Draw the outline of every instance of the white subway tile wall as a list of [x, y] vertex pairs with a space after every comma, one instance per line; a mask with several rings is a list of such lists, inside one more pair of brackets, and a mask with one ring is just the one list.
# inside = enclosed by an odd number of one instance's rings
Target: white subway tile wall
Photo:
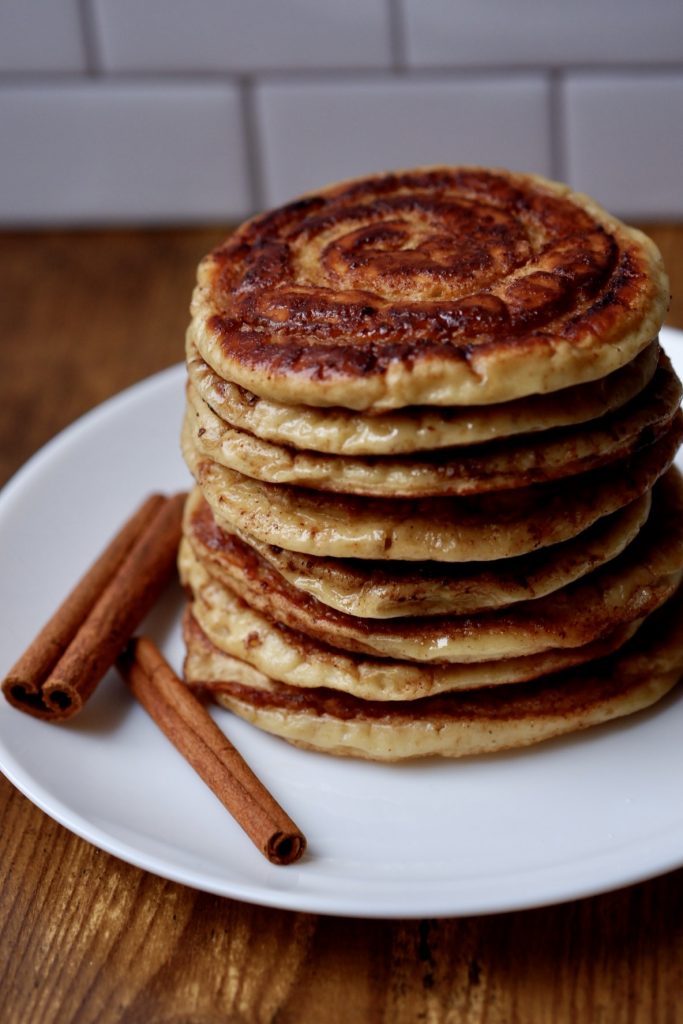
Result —
[[628, 210], [633, 216], [647, 218], [680, 217], [683, 213], [683, 73], [653, 73], [645, 71], [610, 75], [591, 73], [569, 75], [563, 87], [563, 102], [567, 136], [566, 177], [570, 182], [616, 208]]
[[249, 73], [256, 70], [385, 67], [390, 66], [389, 11], [385, 0], [346, 0], [336, 4], [318, 0], [168, 0], [93, 0], [97, 26], [100, 30], [102, 66], [108, 71]]
[[0, 121], [2, 135], [13, 143], [4, 147], [0, 176], [4, 220], [10, 223], [88, 223], [124, 221], [173, 222], [239, 218], [250, 204], [246, 164], [241, 144], [242, 124], [240, 97], [234, 84], [119, 83], [103, 85], [92, 80], [79, 84], [58, 84], [0, 89]]
[[78, 0], [1, 0], [0, 5], [0, 71], [19, 73], [85, 72], [86, 67], [86, 56], [84, 35], [81, 24]]
[[572, 6], [551, 0], [240, 0], [0, 0], [0, 225], [233, 221], [328, 181], [376, 170], [442, 162], [493, 164], [548, 174], [589, 192], [622, 217], [683, 217], [683, 189], [679, 183], [683, 154], [683, 0], [577, 0]]
[[406, 53], [408, 64], [416, 67], [502, 65], [528, 65], [563, 67], [591, 62], [609, 65], [631, 62], [683, 61], [683, 5], [680, 0], [652, 0], [646, 3], [633, 0], [573, 0], [568, 4], [555, 0], [401, 0], [406, 28]]
[[548, 83], [540, 74], [515, 76], [418, 80], [341, 80], [321, 82], [312, 90], [306, 82], [276, 81], [257, 88], [255, 110], [264, 169], [263, 195], [266, 206], [281, 203], [302, 190], [369, 171], [442, 163], [507, 166], [513, 169], [550, 174], [552, 169], [548, 125]]

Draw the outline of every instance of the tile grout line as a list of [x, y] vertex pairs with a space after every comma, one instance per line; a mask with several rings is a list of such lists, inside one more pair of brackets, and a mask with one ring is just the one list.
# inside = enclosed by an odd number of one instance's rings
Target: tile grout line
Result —
[[263, 210], [265, 203], [265, 185], [263, 177], [263, 164], [258, 127], [258, 119], [254, 89], [254, 81], [248, 76], [244, 76], [239, 83], [239, 91], [243, 134], [245, 159], [252, 212]]
[[99, 44], [99, 36], [96, 23], [96, 19], [91, 0], [78, 0], [79, 17], [86, 63], [86, 77], [90, 79], [95, 78], [100, 78], [102, 73], [101, 48]]
[[549, 74], [548, 135], [550, 157], [551, 177], [560, 181], [565, 181], [568, 168], [566, 157], [566, 123], [563, 98], [563, 91], [564, 73], [558, 69], [552, 69]]
[[[389, 81], [413, 82], [456, 81], [475, 81], [488, 77], [522, 77], [526, 75], [547, 75], [598, 74], [608, 79], [611, 75], [683, 75], [683, 64], [650, 64], [584, 65], [577, 63], [561, 67], [538, 64], [515, 65], [443, 66], [436, 67], [412, 66], [399, 66], [400, 54], [395, 67], [259, 69], [249, 72], [140, 70], [130, 71], [103, 70], [97, 30], [88, 13], [83, 17], [83, 33], [89, 67], [88, 74], [76, 72], [0, 71], [0, 85], [10, 86], [45, 85], [83, 81], [93, 77], [112, 85], [125, 82], [171, 84], [223, 83], [238, 84], [248, 81], [253, 85], [259, 82], [269, 83], [344, 82], [357, 80], [366, 83]], [[90, 12], [88, 0], [79, 0], [82, 10]], [[402, 45], [397, 38], [395, 46]]]
[[390, 51], [392, 60], [391, 68], [396, 72], [401, 72], [406, 69], [407, 57], [404, 15], [400, 0], [385, 0], [387, 8]]

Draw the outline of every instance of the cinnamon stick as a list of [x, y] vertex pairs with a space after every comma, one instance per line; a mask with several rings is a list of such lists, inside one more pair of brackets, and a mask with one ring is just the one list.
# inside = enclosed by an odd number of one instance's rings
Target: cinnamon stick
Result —
[[11, 670], [2, 685], [3, 694], [13, 706], [36, 717], [56, 721], [69, 718], [80, 710], [129, 638], [153, 605], [172, 576], [180, 537], [182, 510], [185, 494], [168, 498], [156, 494], [147, 499], [116, 535]]
[[149, 638], [141, 637], [133, 640], [116, 663], [134, 695], [169, 739], [228, 810], [267, 859], [277, 865], [291, 864], [302, 856], [307, 846], [304, 835], [256, 776], [211, 717], [205, 707], [178, 677]]

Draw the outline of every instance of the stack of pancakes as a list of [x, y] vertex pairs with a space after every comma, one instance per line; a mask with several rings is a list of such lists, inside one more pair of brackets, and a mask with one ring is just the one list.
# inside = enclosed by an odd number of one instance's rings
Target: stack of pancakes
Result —
[[661, 698], [682, 675], [683, 482], [672, 464], [683, 435], [681, 385], [657, 339], [669, 296], [658, 251], [645, 236], [617, 221], [585, 196], [536, 176], [471, 168], [438, 168], [372, 177], [331, 187], [249, 221], [200, 264], [187, 343], [188, 395], [182, 450], [197, 483], [187, 502], [179, 569], [191, 598], [185, 620], [186, 680], [254, 724], [302, 746], [386, 761], [435, 754], [454, 757], [525, 745], [636, 711]]

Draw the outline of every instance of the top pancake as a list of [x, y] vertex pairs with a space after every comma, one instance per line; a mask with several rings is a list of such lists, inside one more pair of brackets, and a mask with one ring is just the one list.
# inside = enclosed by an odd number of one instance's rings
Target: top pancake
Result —
[[588, 198], [537, 176], [472, 168], [437, 168], [377, 176], [333, 186], [249, 221], [200, 264], [193, 304], [193, 337], [203, 358], [219, 375], [264, 398], [285, 403], [379, 411], [415, 405], [485, 405], [548, 392], [600, 378], [629, 362], [658, 334], [668, 302], [668, 284], [657, 249], [647, 237], [616, 220]]

